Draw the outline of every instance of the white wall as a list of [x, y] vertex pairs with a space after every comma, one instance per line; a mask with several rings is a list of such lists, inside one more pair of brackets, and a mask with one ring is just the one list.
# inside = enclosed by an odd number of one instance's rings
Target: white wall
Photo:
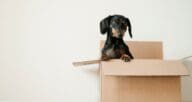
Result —
[[[73, 67], [71, 62], [90, 59], [97, 59], [99, 56], [99, 41], [106, 38], [99, 33], [99, 21], [110, 14], [121, 14], [130, 18], [133, 28], [133, 39], [129, 38], [128, 33], [124, 40], [132, 40], [163, 41], [164, 45], [164, 55], [165, 59], [178, 59], [192, 54], [192, 1], [190, 0], [104, 0], [35, 0], [0, 0], [0, 101], [5, 102], [13, 102], [17, 101], [28, 102], [38, 101], [51, 102], [99, 102], [99, 81], [97, 65], [87, 66], [80, 68]], [[192, 91], [189, 84], [190, 79], [183, 82], [183, 93], [184, 101], [188, 102], [192, 102], [192, 97], [190, 97]]]

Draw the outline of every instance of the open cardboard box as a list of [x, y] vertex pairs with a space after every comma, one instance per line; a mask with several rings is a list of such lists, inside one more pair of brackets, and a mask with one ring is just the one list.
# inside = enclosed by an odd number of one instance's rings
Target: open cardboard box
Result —
[[[188, 73], [182, 62], [175, 60], [162, 60], [163, 58], [162, 42], [149, 42], [135, 41], [131, 41], [127, 43], [129, 47], [129, 48], [133, 55], [134, 55], [135, 59], [130, 62], [124, 62], [121, 60], [116, 60], [106, 61], [108, 62], [101, 61], [100, 65], [101, 85], [101, 102], [181, 102], [181, 85], [180, 81], [181, 81], [180, 77], [184, 75], [188, 75]], [[103, 46], [105, 41], [101, 41], [101, 49]]]

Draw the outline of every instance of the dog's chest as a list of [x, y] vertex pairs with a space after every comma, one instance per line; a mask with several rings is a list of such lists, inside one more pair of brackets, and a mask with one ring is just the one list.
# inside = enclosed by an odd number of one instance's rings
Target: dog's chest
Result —
[[115, 54], [114, 47], [110, 47], [112, 48], [107, 49], [106, 54], [108, 56], [113, 57], [111, 58], [115, 57]]
[[123, 49], [113, 45], [113, 46], [107, 49], [106, 51], [106, 55], [110, 56], [112, 58], [120, 58], [121, 56], [124, 52], [124, 50]]

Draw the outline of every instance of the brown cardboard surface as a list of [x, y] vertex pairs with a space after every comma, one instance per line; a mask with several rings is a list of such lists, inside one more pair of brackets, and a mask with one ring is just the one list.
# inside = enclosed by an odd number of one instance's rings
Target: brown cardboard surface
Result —
[[122, 76], [175, 76], [188, 75], [188, 71], [187, 70], [181, 61], [173, 60], [163, 60], [141, 59], [136, 59], [129, 62], [124, 62], [121, 60], [113, 60], [106, 62], [107, 61], [102, 61], [101, 63], [104, 75]]
[[[125, 63], [120, 60], [113, 60], [109, 62], [101, 62], [100, 64], [101, 86], [101, 102], [181, 102], [180, 78], [179, 74], [180, 75], [185, 75], [187, 74], [182, 65], [179, 61], [163, 61], [163, 56], [162, 43], [160, 42], [131, 41], [126, 43], [129, 45], [130, 50], [135, 58], [136, 59], [130, 62], [126, 63]], [[104, 42], [102, 40], [101, 45], [101, 49], [102, 47]], [[170, 75], [175, 75], [173, 76], [168, 76]], [[154, 60], [149, 60], [152, 59]], [[131, 76], [126, 76], [129, 75]], [[157, 76], [152, 76], [155, 75]], [[174, 76], [177, 75], [179, 76]]]
[[119, 101], [115, 101], [118, 102], [179, 102], [181, 101], [180, 78], [178, 77], [119, 77], [119, 81], [121, 81], [118, 83], [119, 93]]
[[158, 76], [151, 77], [153, 76], [145, 77], [137, 77], [133, 76], [129, 77], [115, 77], [113, 76], [111, 77], [108, 76], [103, 80], [107, 82], [107, 85], [104, 85], [102, 89], [102, 102], [181, 102], [181, 95], [180, 84], [180, 80], [179, 76], [173, 76], [167, 77], [169, 76], [161, 77], [156, 77]]
[[126, 42], [129, 47], [130, 50], [133, 54], [135, 58], [140, 59], [163, 59], [163, 53], [162, 42], [158, 41], [129, 41], [127, 42]]

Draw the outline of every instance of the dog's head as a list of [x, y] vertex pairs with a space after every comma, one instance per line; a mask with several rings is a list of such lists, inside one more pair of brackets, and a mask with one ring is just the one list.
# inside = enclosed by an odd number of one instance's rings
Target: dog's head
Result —
[[112, 15], [114, 16], [109, 16], [103, 19], [100, 23], [100, 30], [102, 34], [106, 34], [104, 33], [111, 31], [112, 33], [110, 36], [118, 38], [122, 38], [123, 37], [125, 32], [126, 32], [128, 26], [128, 28], [129, 34], [132, 39], [131, 26], [129, 19], [121, 15]]

